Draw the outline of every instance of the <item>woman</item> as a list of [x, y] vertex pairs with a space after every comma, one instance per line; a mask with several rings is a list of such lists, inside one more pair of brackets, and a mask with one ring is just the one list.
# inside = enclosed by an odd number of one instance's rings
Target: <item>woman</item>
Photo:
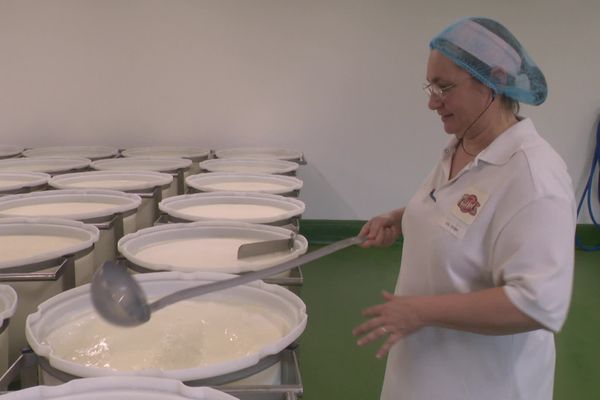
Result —
[[447, 133], [452, 135], [439, 162], [406, 207], [376, 217], [366, 223], [360, 234], [367, 237], [364, 247], [390, 245], [403, 234], [403, 254], [395, 294], [383, 293], [384, 303], [364, 310], [366, 321], [353, 330], [360, 346], [382, 338], [384, 343], [376, 354], [381, 358], [389, 352], [381, 399], [441, 399], [514, 399], [539, 400], [552, 398], [555, 353], [553, 336], [565, 322], [571, 292], [574, 256], [573, 240], [576, 221], [575, 203], [570, 179], [563, 160], [537, 132], [531, 120], [518, 116], [519, 102], [538, 105], [545, 100], [547, 92], [544, 76], [511, 33], [496, 21], [483, 18], [465, 18], [453, 24], [433, 39], [427, 69], [429, 108], [438, 114]]

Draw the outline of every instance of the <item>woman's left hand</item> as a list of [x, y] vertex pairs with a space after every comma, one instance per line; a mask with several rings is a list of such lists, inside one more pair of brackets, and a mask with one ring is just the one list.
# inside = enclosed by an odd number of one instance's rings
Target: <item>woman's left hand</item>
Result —
[[377, 359], [385, 356], [389, 350], [399, 339], [412, 333], [424, 326], [424, 323], [418, 312], [418, 297], [402, 296], [395, 296], [388, 292], [383, 292], [383, 297], [387, 302], [365, 309], [362, 314], [370, 319], [356, 327], [352, 332], [354, 336], [362, 336], [357, 342], [358, 346], [363, 346], [367, 344], [383, 337], [385, 341], [376, 354]]

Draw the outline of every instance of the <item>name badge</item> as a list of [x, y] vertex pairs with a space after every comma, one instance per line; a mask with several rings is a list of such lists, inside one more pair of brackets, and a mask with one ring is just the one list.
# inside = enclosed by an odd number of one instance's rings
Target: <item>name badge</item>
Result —
[[461, 221], [456, 219], [452, 216], [443, 216], [438, 223], [441, 227], [454, 236], [460, 239], [464, 237], [468, 226]]
[[452, 214], [458, 218], [461, 221], [468, 225], [472, 224], [475, 219], [489, 198], [489, 194], [482, 191], [472, 186], [460, 197], [452, 209]]

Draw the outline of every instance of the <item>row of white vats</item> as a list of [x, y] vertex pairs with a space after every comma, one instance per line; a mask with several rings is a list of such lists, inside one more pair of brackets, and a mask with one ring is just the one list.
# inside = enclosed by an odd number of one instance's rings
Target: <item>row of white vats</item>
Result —
[[[26, 149], [0, 145], [0, 231], [0, 317], [2, 324], [0, 347], [0, 373], [8, 370], [0, 380], [0, 391], [6, 399], [100, 399], [99, 388], [112, 387], [114, 397], [151, 399], [158, 394], [152, 388], [162, 386], [163, 398], [184, 399], [294, 399], [303, 392], [294, 348], [307, 323], [306, 310], [303, 301], [291, 290], [303, 282], [299, 269], [290, 274], [211, 294], [173, 305], [156, 314], [150, 322], [135, 328], [116, 328], [100, 319], [92, 309], [88, 284], [93, 274], [107, 259], [124, 261], [151, 299], [186, 287], [230, 278], [235, 274], [266, 268], [300, 256], [307, 251], [308, 243], [297, 231], [305, 205], [297, 197], [303, 183], [295, 174], [304, 157], [301, 152], [272, 148], [238, 148], [215, 151], [186, 147], [141, 147], [119, 151], [105, 146], [75, 146]], [[240, 244], [292, 237], [290, 249], [238, 260], [237, 253]]]

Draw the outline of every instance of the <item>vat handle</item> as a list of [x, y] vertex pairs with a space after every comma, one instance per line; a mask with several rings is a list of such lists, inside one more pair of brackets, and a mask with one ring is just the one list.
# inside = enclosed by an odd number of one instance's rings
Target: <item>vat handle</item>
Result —
[[[42, 263], [34, 264], [22, 267], [15, 267], [7, 269], [4, 271], [0, 272], [0, 282], [15, 282], [19, 281], [23, 282], [28, 281], [56, 281], [65, 273], [67, 268], [72, 260], [72, 257], [66, 257], [61, 259], [61, 263], [51, 272], [39, 272], [40, 269], [48, 269], [54, 267], [45, 267]], [[17, 272], [10, 272], [12, 271], [19, 271]]]

